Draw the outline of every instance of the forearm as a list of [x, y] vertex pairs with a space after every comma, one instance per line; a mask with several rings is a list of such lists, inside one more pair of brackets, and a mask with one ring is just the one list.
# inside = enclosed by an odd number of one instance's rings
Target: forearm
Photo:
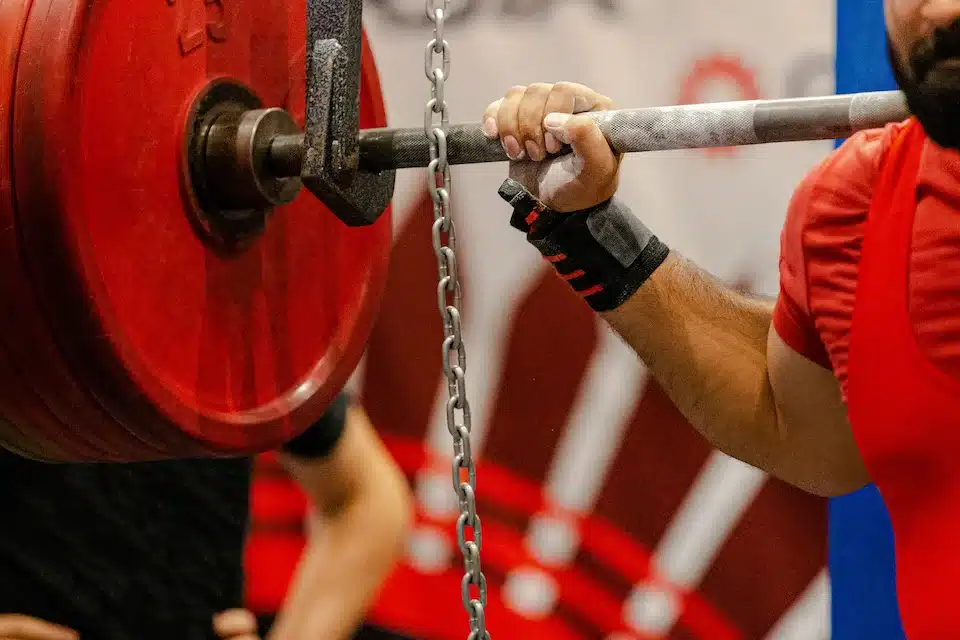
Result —
[[325, 517], [317, 517], [283, 608], [269, 640], [344, 640], [353, 636], [384, 581], [402, 555], [411, 516], [411, 500], [406, 482], [398, 469], [392, 467], [375, 474], [377, 480], [367, 485], [346, 505]]
[[772, 317], [772, 305], [735, 292], [674, 253], [615, 197], [590, 209], [562, 215], [538, 205], [534, 196], [516, 181], [508, 180], [501, 187], [500, 195], [514, 207], [511, 225], [526, 232], [528, 240], [555, 266], [560, 274], [636, 351], [684, 415], [714, 446], [733, 456], [771, 472], [784, 450], [767, 365], [767, 343]]
[[737, 458], [769, 471], [775, 471], [786, 444], [778, 429], [777, 415], [767, 370], [767, 338], [771, 322], [772, 304], [736, 292], [673, 252], [644, 285], [621, 308], [601, 315], [637, 353], [678, 408], [691, 423], [712, 445]]
[[841, 391], [834, 374], [792, 349], [771, 329], [772, 305], [736, 293], [677, 256], [616, 197], [620, 163], [594, 118], [570, 114], [574, 111], [608, 109], [613, 102], [580, 84], [539, 84], [512, 88], [502, 99], [490, 104], [485, 113], [485, 132], [509, 147], [539, 146], [549, 138], [570, 146], [572, 153], [540, 162], [514, 162], [498, 193], [514, 210], [509, 220], [554, 267], [562, 278], [636, 350], [683, 414], [717, 448], [809, 491], [830, 495], [862, 486], [867, 476], [849, 425]]

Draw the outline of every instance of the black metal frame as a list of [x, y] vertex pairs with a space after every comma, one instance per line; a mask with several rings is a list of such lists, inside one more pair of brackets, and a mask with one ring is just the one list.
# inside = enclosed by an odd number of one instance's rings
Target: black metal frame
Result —
[[306, 122], [300, 173], [304, 185], [342, 220], [350, 226], [369, 225], [376, 221], [392, 200], [395, 180], [395, 170], [371, 172], [359, 168], [359, 122], [362, 40], [362, 0], [307, 0], [307, 43], [308, 49]]

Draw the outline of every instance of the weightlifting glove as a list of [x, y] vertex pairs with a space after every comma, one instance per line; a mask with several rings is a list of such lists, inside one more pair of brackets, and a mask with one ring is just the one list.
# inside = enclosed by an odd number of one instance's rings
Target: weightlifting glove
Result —
[[525, 233], [529, 242], [554, 266], [560, 276], [597, 312], [611, 311], [619, 307], [630, 298], [667, 258], [670, 250], [615, 197], [589, 209], [570, 213], [559, 213], [548, 208], [518, 182], [508, 178], [500, 187], [498, 194], [513, 207], [511, 226]]

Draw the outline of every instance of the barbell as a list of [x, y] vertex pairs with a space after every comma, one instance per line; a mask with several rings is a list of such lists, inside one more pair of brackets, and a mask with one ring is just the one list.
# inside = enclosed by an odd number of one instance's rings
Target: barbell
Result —
[[[29, 457], [52, 461], [121, 461], [248, 454], [275, 448], [318, 419], [360, 361], [384, 285], [391, 238], [390, 204], [396, 169], [427, 166], [432, 160], [425, 129], [387, 129], [378, 75], [361, 28], [361, 0], [0, 0], [0, 300], [0, 444]], [[615, 150], [627, 152], [838, 138], [908, 116], [901, 93], [884, 92], [846, 96], [631, 109], [592, 114]], [[505, 161], [501, 145], [484, 137], [479, 124], [449, 125], [444, 141], [452, 164]]]

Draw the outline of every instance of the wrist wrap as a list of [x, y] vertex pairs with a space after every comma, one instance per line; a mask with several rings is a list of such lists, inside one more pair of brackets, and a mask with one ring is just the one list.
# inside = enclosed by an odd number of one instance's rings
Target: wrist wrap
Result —
[[527, 234], [527, 239], [556, 269], [559, 275], [598, 312], [615, 310], [630, 298], [667, 258], [669, 249], [615, 197], [590, 209], [569, 213], [558, 213], [548, 208], [519, 183], [509, 178], [499, 188], [499, 195], [513, 207], [511, 226]]

